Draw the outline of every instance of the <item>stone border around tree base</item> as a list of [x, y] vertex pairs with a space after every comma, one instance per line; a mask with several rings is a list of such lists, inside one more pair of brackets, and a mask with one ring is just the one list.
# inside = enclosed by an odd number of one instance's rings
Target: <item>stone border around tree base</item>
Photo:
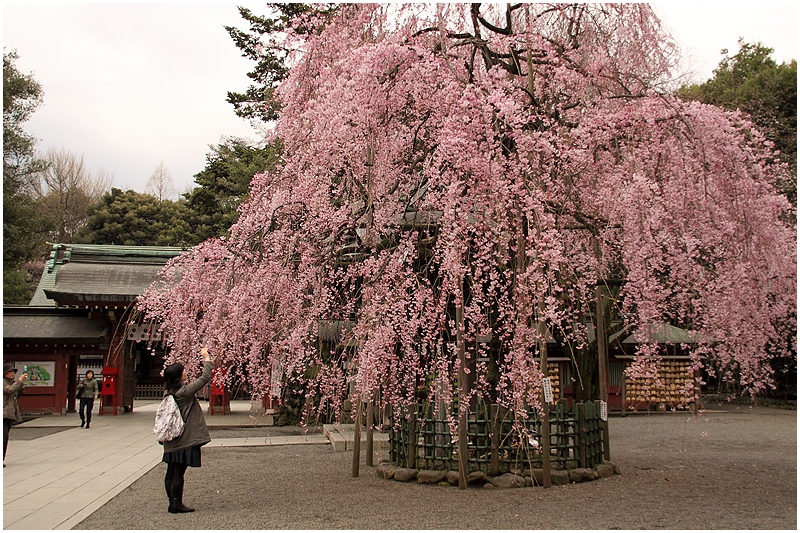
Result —
[[[421, 470], [399, 467], [392, 463], [383, 462], [376, 467], [376, 474], [386, 480], [392, 479], [402, 482], [415, 481], [420, 484], [436, 484], [444, 486], [459, 486], [459, 475], [458, 471]], [[496, 488], [501, 489], [530, 487], [543, 485], [543, 469], [524, 469], [492, 477], [481, 471], [470, 472], [467, 480], [468, 486], [478, 488]], [[577, 483], [610, 477], [620, 473], [615, 463], [607, 461], [594, 468], [579, 468], [568, 470], [551, 470], [551, 485], [566, 485], [570, 483]]]

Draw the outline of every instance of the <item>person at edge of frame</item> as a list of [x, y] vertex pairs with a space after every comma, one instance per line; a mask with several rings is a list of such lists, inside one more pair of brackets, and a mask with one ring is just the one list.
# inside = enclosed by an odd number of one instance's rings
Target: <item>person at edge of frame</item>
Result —
[[7, 466], [5, 460], [11, 426], [22, 422], [23, 420], [19, 409], [18, 398], [22, 393], [25, 386], [23, 382], [27, 377], [27, 373], [22, 374], [15, 380], [17, 369], [10, 363], [3, 364], [3, 394], [4, 398], [3, 407], [3, 467]]

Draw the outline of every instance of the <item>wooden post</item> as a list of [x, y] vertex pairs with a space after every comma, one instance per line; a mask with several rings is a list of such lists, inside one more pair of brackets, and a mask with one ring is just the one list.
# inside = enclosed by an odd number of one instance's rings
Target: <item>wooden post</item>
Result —
[[[597, 426], [597, 421], [600, 417], [601, 411], [600, 401], [596, 400], [593, 405], [594, 409], [593, 415], [592, 430], [595, 430]], [[591, 461], [591, 465], [596, 465], [598, 461], [598, 457], [599, 453], [597, 450], [595, 445], [593, 445]], [[607, 446], [605, 442], [603, 444], [603, 451], [607, 450]], [[602, 459], [600, 461], [602, 464]]]
[[411, 412], [409, 415], [408, 425], [409, 445], [407, 467], [412, 469], [416, 468], [417, 448], [417, 434], [416, 430], [417, 418], [417, 404], [415, 403], [410, 405]]
[[627, 412], [627, 377], [623, 368], [621, 387], [622, 414], [622, 417], [625, 417]]
[[[605, 313], [606, 307], [606, 300], [605, 289], [599, 282], [596, 288], [597, 338], [600, 387], [600, 398], [606, 405], [606, 413], [608, 409], [608, 357], [606, 327]], [[601, 420], [603, 435], [604, 447], [604, 458], [610, 461], [609, 436], [608, 420]]]
[[[605, 283], [601, 277], [601, 273], [598, 270], [598, 278], [595, 291], [596, 301], [596, 335], [598, 355], [598, 364], [600, 387], [599, 393], [601, 399], [606, 405], [608, 409], [608, 356], [606, 322], [607, 295], [606, 294]], [[610, 461], [609, 434], [608, 420], [601, 421], [602, 425], [604, 446], [604, 458]], [[595, 236], [593, 240], [595, 254], [598, 261], [601, 259], [601, 253], [597, 237]]]
[[587, 468], [587, 438], [586, 417], [585, 406], [583, 402], [576, 403], [575, 406], [576, 409], [578, 446], [578, 466], [581, 468]]
[[352, 404], [356, 410], [356, 413], [354, 421], [354, 438], [353, 449], [352, 472], [352, 477], [359, 477], [360, 451], [360, 434], [362, 403], [360, 397]]
[[68, 356], [67, 385], [67, 413], [76, 413], [76, 388], [80, 378], [77, 374], [77, 363], [78, 357], [75, 353]]
[[[542, 457], [543, 479], [543, 486], [548, 489], [551, 485], [551, 454], [550, 446], [551, 444], [549, 414], [550, 406], [546, 401], [543, 392], [541, 398], [541, 403], [543, 407], [543, 411], [541, 423], [541, 437]], [[549, 377], [547, 356], [546, 325], [544, 321], [544, 302], [539, 302], [539, 318], [537, 326], [537, 334], [539, 338], [540, 356], [540, 363], [542, 371], [545, 377]]]
[[459, 477], [459, 489], [467, 489], [468, 463], [468, 438], [467, 429], [469, 405], [467, 401], [468, 391], [466, 370], [466, 353], [463, 335], [464, 323], [464, 306], [463, 281], [459, 276], [459, 286], [461, 293], [456, 309], [456, 332], [459, 362], [458, 385], [459, 390], [458, 433]]
[[500, 432], [502, 426], [499, 419], [500, 415], [499, 405], [493, 403], [490, 407], [491, 432], [490, 469], [490, 474], [493, 476], [500, 476], [499, 463], [499, 454]]
[[374, 415], [373, 411], [374, 407], [374, 401], [370, 398], [367, 402], [367, 406], [366, 421], [367, 427], [366, 450], [366, 466], [373, 466], [373, 433]]

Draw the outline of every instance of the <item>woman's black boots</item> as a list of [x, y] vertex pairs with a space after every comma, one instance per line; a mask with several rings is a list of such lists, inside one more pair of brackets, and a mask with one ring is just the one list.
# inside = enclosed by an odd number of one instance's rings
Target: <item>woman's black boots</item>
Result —
[[170, 500], [170, 505], [168, 511], [173, 514], [180, 513], [186, 513], [195, 511], [195, 509], [184, 505], [182, 499], [183, 487], [177, 488], [173, 486], [171, 491]]
[[168, 463], [167, 473], [165, 477], [165, 487], [169, 500], [168, 512], [173, 514], [180, 513], [186, 513], [195, 511], [195, 509], [184, 505], [182, 499], [184, 483], [183, 478], [186, 466], [175, 463]]
[[180, 499], [170, 499], [170, 505], [168, 511], [173, 514], [182, 513], [194, 512], [195, 509], [184, 505]]

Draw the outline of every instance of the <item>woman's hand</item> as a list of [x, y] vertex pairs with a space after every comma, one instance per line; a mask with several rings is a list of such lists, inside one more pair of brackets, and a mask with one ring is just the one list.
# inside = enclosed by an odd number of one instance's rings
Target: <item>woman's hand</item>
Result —
[[205, 347], [204, 346], [201, 350], [201, 354], [205, 363], [211, 361], [211, 356], [207, 348]]
[[18, 380], [21, 382], [27, 379], [28, 375], [27, 373], [24, 373], [19, 376]]

